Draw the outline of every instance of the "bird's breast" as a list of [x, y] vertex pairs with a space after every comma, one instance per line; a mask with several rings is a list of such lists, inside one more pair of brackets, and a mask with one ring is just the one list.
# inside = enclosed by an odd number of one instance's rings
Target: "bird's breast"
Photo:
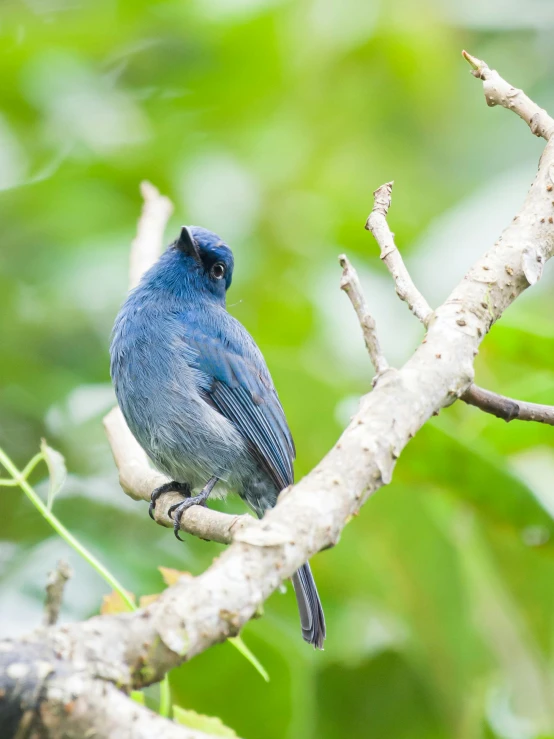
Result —
[[132, 432], [157, 467], [174, 479], [195, 485], [205, 483], [210, 476], [216, 475], [225, 481], [233, 478], [238, 467], [248, 467], [249, 456], [245, 441], [233, 424], [207, 403], [203, 394], [208, 378], [194, 367], [195, 353], [184, 340], [182, 331], [178, 331], [173, 322], [149, 316], [145, 310], [126, 317], [117, 322], [111, 349], [113, 382], [120, 407]]

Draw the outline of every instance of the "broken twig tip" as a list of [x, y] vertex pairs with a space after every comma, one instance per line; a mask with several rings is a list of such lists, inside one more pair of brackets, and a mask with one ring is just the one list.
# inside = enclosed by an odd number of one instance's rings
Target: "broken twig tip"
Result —
[[467, 52], [466, 50], [462, 50], [462, 55], [465, 60], [469, 63], [471, 67], [475, 70], [479, 69], [480, 66], [482, 66], [482, 62], [478, 59], [472, 55]]
[[140, 184], [140, 193], [142, 197], [145, 201], [150, 200], [159, 195], [159, 191], [152, 183], [147, 180], [143, 180]]
[[49, 626], [56, 624], [61, 609], [64, 590], [67, 581], [72, 577], [73, 573], [72, 569], [67, 562], [60, 560], [57, 564], [55, 569], [49, 573], [46, 589], [46, 597], [44, 618], [43, 621], [44, 625]]

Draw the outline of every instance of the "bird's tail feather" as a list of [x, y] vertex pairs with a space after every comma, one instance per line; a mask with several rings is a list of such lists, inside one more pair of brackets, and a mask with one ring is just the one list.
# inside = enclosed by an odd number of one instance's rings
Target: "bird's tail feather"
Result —
[[315, 582], [313, 578], [309, 564], [305, 563], [292, 577], [292, 581], [297, 601], [301, 622], [303, 639], [318, 649], [323, 649], [323, 644], [326, 634], [325, 618]]

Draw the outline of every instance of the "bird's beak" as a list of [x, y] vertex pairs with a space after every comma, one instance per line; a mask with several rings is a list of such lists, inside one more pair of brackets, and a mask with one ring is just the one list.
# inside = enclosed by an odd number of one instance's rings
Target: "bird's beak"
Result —
[[176, 246], [179, 250], [188, 255], [193, 257], [196, 261], [200, 262], [201, 260], [197, 244], [190, 230], [187, 226], [182, 226], [181, 232], [177, 241]]

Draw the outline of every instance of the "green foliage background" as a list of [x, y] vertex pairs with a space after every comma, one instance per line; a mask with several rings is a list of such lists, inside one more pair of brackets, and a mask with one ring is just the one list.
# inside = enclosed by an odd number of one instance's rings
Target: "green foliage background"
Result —
[[[26, 0], [4, 0], [0, 9], [0, 380], [0, 443], [21, 467], [36, 452], [42, 435], [66, 456], [71, 475], [55, 507], [58, 515], [114, 572], [129, 589], [141, 594], [161, 589], [158, 564], [200, 573], [221, 548], [190, 538], [182, 546], [121, 493], [99, 419], [112, 404], [107, 351], [112, 320], [125, 294], [128, 252], [140, 207], [138, 183], [147, 177], [176, 202], [167, 241], [182, 223], [196, 223], [218, 231], [235, 249], [236, 277], [229, 299], [230, 309], [252, 332], [268, 360], [298, 446], [297, 477], [307, 472], [333, 444], [372, 377], [358, 327], [346, 298], [339, 290], [338, 252], [346, 251], [362, 274], [390, 361], [401, 363], [421, 339], [421, 329], [396, 297], [363, 224], [378, 184], [396, 179], [390, 222], [419, 284], [433, 304], [443, 299], [478, 254], [490, 245], [520, 206], [543, 147], [514, 115], [488, 108], [459, 53], [464, 46], [554, 111], [553, 12], [549, 2], [361, 0]], [[553, 736], [554, 456], [552, 428], [499, 421], [458, 403], [428, 424], [399, 459], [393, 483], [378, 493], [344, 532], [340, 544], [312, 561], [329, 622], [326, 651], [316, 655], [301, 640], [292, 593], [274, 595], [242, 635], [272, 675], [269, 685], [226, 643], [173, 672], [171, 682], [179, 705], [219, 717], [246, 739], [366, 738], [371, 739], [526, 739]], [[78, 573], [68, 587], [63, 618], [81, 619], [97, 612], [106, 586], [59, 541], [16, 489], [4, 489], [0, 522], [0, 618], [2, 634], [21, 634], [39, 623], [46, 574], [60, 555], [69, 558]], [[486, 340], [475, 366], [482, 385], [533, 401], [554, 403], [552, 277], [548, 276], [512, 307]], [[225, 510], [240, 510], [240, 502], [228, 501]]]

